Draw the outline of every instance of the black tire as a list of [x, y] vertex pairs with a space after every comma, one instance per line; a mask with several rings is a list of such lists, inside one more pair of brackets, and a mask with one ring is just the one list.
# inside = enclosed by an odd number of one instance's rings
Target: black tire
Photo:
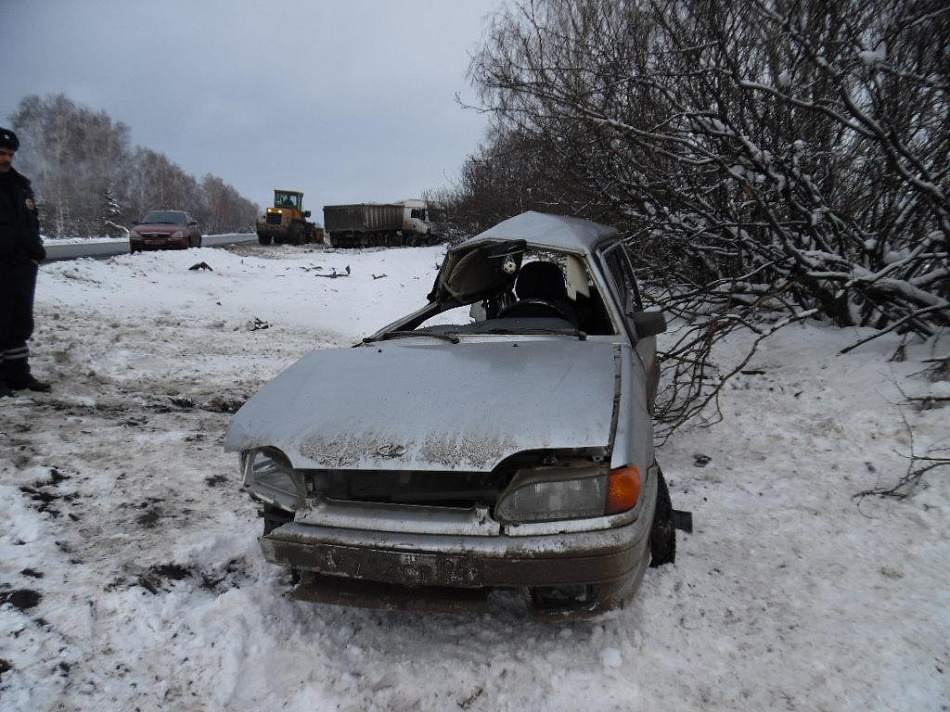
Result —
[[672, 503], [667, 484], [662, 472], [658, 470], [656, 507], [650, 535], [651, 567], [657, 567], [675, 562], [676, 546], [676, 536]]
[[304, 244], [306, 240], [306, 231], [302, 223], [297, 223], [292, 226], [291, 233], [291, 241], [297, 246]]
[[272, 236], [268, 235], [258, 234], [258, 240], [261, 245], [270, 245], [272, 242]]
[[197, 243], [196, 247], [198, 248], [202, 248], [203, 244], [203, 238], [200, 234], [197, 239]]

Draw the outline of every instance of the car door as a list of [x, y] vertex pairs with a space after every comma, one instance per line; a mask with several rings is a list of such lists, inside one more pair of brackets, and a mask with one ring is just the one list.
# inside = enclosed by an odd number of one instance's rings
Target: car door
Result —
[[643, 305], [633, 269], [632, 262], [623, 242], [618, 241], [602, 250], [600, 255], [606, 269], [606, 275], [615, 299], [621, 309], [627, 332], [642, 363], [647, 380], [648, 407], [652, 413], [659, 382], [659, 371], [655, 333], [645, 333]]

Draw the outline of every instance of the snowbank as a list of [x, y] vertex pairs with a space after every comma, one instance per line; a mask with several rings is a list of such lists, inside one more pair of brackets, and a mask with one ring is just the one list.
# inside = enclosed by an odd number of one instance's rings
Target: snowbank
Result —
[[[38, 375], [54, 380], [54, 392], [1, 400], [0, 522], [0, 705], [5, 710], [411, 710], [746, 710], [789, 709], [937, 711], [947, 703], [950, 656], [949, 484], [939, 476], [909, 501], [853, 500], [855, 492], [895, 481], [904, 472], [910, 443], [902, 416], [914, 427], [917, 449], [947, 442], [950, 426], [947, 407], [918, 412], [902, 405], [900, 390], [928, 393], [917, 348], [903, 364], [885, 361], [896, 342], [880, 340], [843, 357], [833, 355], [859, 334], [809, 326], [788, 328], [770, 341], [723, 397], [724, 423], [679, 433], [660, 453], [677, 508], [693, 510], [697, 531], [680, 537], [677, 564], [650, 571], [634, 604], [597, 620], [554, 625], [525, 620], [515, 598], [488, 616], [440, 616], [346, 609], [289, 601], [285, 574], [263, 561], [255, 541], [261, 527], [251, 502], [240, 495], [237, 463], [219, 447], [231, 411], [262, 383], [311, 349], [347, 345], [425, 302], [443, 248], [345, 251], [256, 245], [65, 262], [44, 266], [39, 279], [34, 364]], [[202, 261], [213, 271], [188, 269]]]

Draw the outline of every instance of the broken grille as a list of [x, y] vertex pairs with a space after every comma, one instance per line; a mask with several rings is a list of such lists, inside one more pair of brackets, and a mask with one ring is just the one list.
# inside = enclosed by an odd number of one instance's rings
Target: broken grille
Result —
[[511, 476], [498, 473], [409, 471], [309, 471], [308, 476], [308, 487], [312, 495], [340, 501], [410, 504], [421, 504], [446, 507], [471, 508], [477, 504], [494, 505]]

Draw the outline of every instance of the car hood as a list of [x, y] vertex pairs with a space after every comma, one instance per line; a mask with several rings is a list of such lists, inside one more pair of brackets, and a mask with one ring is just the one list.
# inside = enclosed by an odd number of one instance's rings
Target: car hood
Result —
[[605, 454], [610, 443], [615, 394], [619, 381], [614, 345], [605, 341], [583, 341], [559, 337], [551, 338], [433, 344], [428, 338], [376, 342], [355, 348], [313, 351], [264, 387], [232, 418], [225, 440], [227, 451], [269, 446], [281, 449], [295, 468], [451, 471], [490, 471], [501, 461], [519, 451], [570, 448], [602, 448]]

